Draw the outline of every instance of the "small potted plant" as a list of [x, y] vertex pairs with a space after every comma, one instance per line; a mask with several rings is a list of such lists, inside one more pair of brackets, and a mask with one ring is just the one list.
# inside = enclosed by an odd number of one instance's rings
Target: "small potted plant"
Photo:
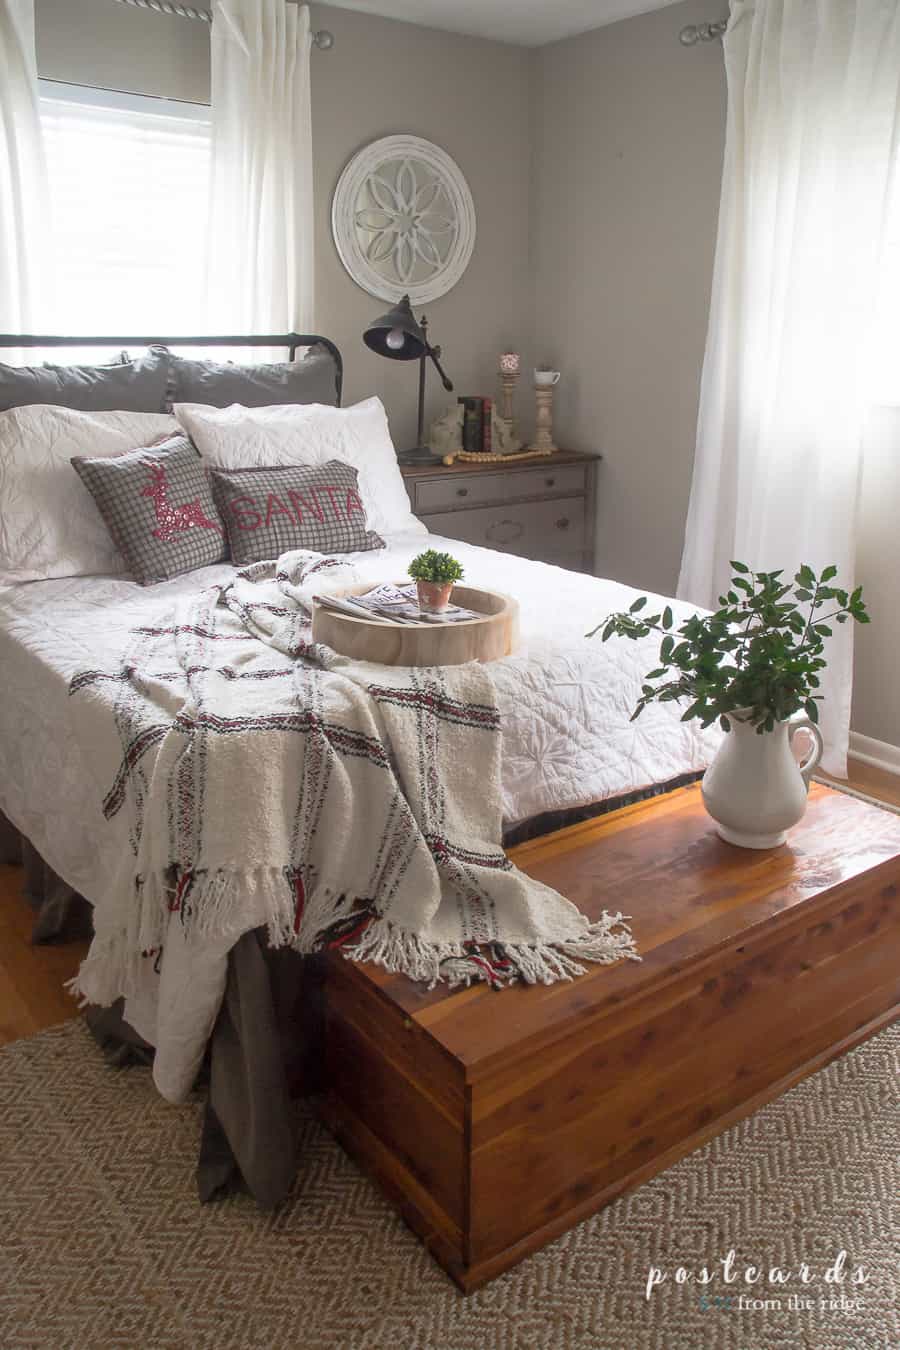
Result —
[[[731, 561], [734, 575], [716, 613], [692, 615], [676, 628], [671, 607], [645, 617], [646, 596], [639, 597], [627, 611], [609, 615], [588, 637], [602, 629], [603, 642], [614, 636], [640, 640], [655, 631], [661, 634], [658, 665], [646, 675], [632, 720], [651, 702], [690, 700], [681, 720], [699, 719], [705, 728], [718, 721], [726, 735], [702, 782], [703, 800], [723, 839], [748, 848], [770, 848], [784, 842], [786, 831], [804, 815], [809, 778], [822, 753], [822, 740], [817, 728], [820, 676], [827, 663], [822, 655], [825, 640], [832, 636], [830, 621], [870, 623], [859, 586], [850, 594], [833, 584], [838, 569], [826, 566], [819, 577], [804, 564], [791, 582], [782, 581], [783, 571], [753, 573], [745, 563]], [[789, 742], [801, 726], [813, 737], [814, 747], [803, 764], [797, 764]]]
[[410, 576], [416, 581], [419, 608], [425, 612], [440, 613], [447, 609], [453, 585], [463, 577], [463, 566], [449, 554], [428, 549], [413, 559], [408, 570]]

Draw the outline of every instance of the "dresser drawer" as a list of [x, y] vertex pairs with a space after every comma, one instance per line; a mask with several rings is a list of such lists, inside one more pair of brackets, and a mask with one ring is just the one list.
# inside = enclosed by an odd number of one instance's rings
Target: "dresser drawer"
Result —
[[544, 497], [551, 493], [563, 496], [584, 492], [586, 487], [586, 467], [580, 464], [569, 464], [557, 468], [549, 467], [486, 472], [473, 465], [473, 472], [421, 481], [415, 484], [415, 514], [489, 504], [530, 497]]
[[422, 518], [432, 533], [525, 557], [536, 558], [574, 554], [581, 555], [586, 547], [586, 514], [584, 497], [525, 502], [438, 513], [429, 513]]

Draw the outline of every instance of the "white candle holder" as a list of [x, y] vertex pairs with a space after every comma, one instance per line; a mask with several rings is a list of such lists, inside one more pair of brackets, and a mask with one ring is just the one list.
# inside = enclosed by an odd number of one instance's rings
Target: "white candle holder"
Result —
[[536, 426], [535, 439], [531, 448], [546, 454], [552, 453], [558, 449], [553, 439], [553, 413], [554, 391], [560, 377], [560, 372], [540, 369], [535, 371]]

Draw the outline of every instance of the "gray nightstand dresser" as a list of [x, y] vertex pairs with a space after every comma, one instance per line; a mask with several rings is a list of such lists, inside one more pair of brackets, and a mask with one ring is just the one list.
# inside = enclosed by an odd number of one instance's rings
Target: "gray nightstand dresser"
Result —
[[433, 533], [580, 571], [593, 572], [597, 454], [561, 450], [546, 458], [480, 465], [471, 461], [400, 468], [414, 511]]

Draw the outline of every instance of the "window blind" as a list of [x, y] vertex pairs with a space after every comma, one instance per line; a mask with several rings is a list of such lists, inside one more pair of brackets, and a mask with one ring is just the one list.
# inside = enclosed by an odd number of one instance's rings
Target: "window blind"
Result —
[[60, 333], [195, 332], [204, 330], [205, 251], [211, 133], [208, 109], [131, 96], [57, 88], [51, 95], [42, 87], [41, 111], [48, 166], [53, 223], [53, 330]]

